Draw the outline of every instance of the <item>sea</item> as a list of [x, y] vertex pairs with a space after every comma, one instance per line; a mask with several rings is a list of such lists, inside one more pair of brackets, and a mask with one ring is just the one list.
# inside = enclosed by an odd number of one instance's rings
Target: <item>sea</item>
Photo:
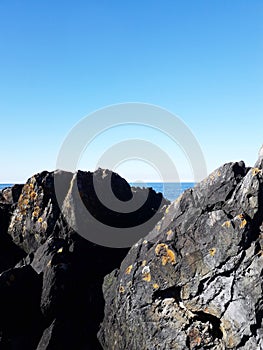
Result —
[[[186, 190], [186, 189], [191, 188], [196, 184], [192, 182], [171, 183], [151, 182], [147, 183], [147, 182], [143, 183], [133, 182], [129, 184], [132, 186], [144, 188], [142, 187], [151, 187], [157, 192], [162, 193], [165, 198], [171, 201], [175, 200], [180, 194]], [[12, 186], [12, 184], [0, 184], [0, 190], [4, 188]]]

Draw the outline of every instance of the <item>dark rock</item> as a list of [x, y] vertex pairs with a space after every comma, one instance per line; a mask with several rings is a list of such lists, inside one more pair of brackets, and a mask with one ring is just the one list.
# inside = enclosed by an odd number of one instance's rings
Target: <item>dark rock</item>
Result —
[[11, 205], [17, 203], [22, 191], [23, 186], [24, 185], [20, 184], [13, 185], [15, 186], [5, 188], [1, 190], [0, 191], [0, 203], [5, 204], [7, 204]]
[[21, 349], [26, 350], [35, 349], [41, 336], [42, 326], [42, 319], [39, 306], [40, 305], [41, 285], [41, 279], [32, 268], [31, 266], [22, 266], [24, 267], [11, 269], [4, 272], [0, 275], [0, 327], [2, 335], [1, 349]]
[[[15, 186], [0, 192], [0, 217], [2, 223], [0, 231], [0, 242], [9, 241], [0, 250], [0, 269], [5, 270], [17, 266], [3, 273], [0, 278], [0, 297], [4, 311], [0, 316], [0, 349], [66, 349], [97, 350], [101, 349], [97, 336], [99, 325], [103, 318], [104, 304], [102, 285], [104, 276], [119, 266], [129, 248], [112, 248], [97, 244], [88, 240], [90, 231], [97, 236], [106, 233], [98, 231], [94, 221], [85, 219], [89, 213], [96, 223], [102, 223], [107, 227], [128, 228], [147, 223], [149, 230], [143, 231], [137, 230], [140, 237], [148, 232], [162, 216], [168, 202], [164, 200], [161, 194], [157, 194], [152, 190], [132, 189], [127, 182], [118, 175], [107, 170], [98, 169], [95, 173], [79, 171], [75, 174], [61, 171], [39, 173], [30, 178], [24, 186]], [[115, 207], [117, 197], [117, 203], [127, 203], [131, 200], [138, 206], [134, 213], [119, 212]], [[16, 284], [10, 289], [4, 289], [1, 293], [1, 284], [9, 283], [10, 271], [14, 271]], [[81, 198], [84, 204], [84, 211], [80, 212], [76, 198]], [[79, 226], [83, 227], [84, 222], [84, 235], [79, 235]], [[26, 296], [24, 282], [29, 290]], [[98, 192], [103, 194], [102, 198], [98, 198]], [[109, 183], [113, 195], [109, 194]], [[32, 305], [28, 302], [32, 299]], [[8, 317], [9, 307], [11, 311]]]
[[7, 233], [7, 231], [11, 216], [11, 204], [6, 204], [0, 203], [0, 273], [12, 267], [20, 260], [26, 255], [19, 247], [14, 244], [11, 238]]
[[[107, 170], [98, 169], [95, 173], [79, 171], [73, 176], [68, 193], [63, 203], [63, 215], [67, 218], [67, 222], [78, 232], [85, 238], [95, 243], [105, 246], [122, 248], [131, 246], [130, 241], [134, 243], [152, 229], [161, 217], [165, 207], [168, 203], [161, 194], [157, 194], [151, 189], [131, 189], [127, 182], [118, 175]], [[122, 211], [122, 206], [128, 201], [126, 211]], [[124, 234], [127, 235], [127, 244], [125, 244]], [[112, 194], [109, 192], [112, 187]], [[120, 230], [124, 228], [127, 230]]]
[[55, 350], [59, 349], [64, 350], [80, 349], [91, 350], [96, 350], [96, 348], [81, 348], [81, 341], [80, 334], [73, 319], [65, 317], [64, 319], [58, 319], [60, 320], [55, 319], [50, 326], [46, 328], [43, 334], [36, 350]]
[[105, 301], [105, 316], [98, 336], [104, 350], [143, 349], [243, 349], [263, 349], [263, 325], [262, 321], [263, 311], [263, 185], [262, 164], [260, 158], [255, 168], [246, 168], [243, 162], [226, 164], [216, 170], [192, 189], [187, 190], [184, 194], [169, 206], [163, 218], [149, 234], [133, 246], [119, 268], [105, 277], [103, 289]]

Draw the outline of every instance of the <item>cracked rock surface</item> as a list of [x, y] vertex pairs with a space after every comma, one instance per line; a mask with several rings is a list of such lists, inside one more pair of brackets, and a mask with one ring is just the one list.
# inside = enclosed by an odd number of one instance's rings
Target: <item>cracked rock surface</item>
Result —
[[262, 322], [263, 308], [263, 195], [262, 153], [254, 168], [247, 168], [243, 162], [228, 163], [220, 167], [192, 189], [188, 190], [168, 207], [163, 218], [147, 236], [132, 247], [119, 268], [104, 278], [103, 292], [105, 300], [105, 316], [98, 335], [104, 350], [109, 350], [196, 349], [210, 349], [217, 350], [226, 349], [259, 350], [263, 349], [263, 326]]

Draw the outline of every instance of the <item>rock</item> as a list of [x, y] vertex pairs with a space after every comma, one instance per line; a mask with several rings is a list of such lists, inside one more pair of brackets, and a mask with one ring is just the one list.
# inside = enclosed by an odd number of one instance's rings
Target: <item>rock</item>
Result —
[[7, 233], [7, 231], [11, 216], [11, 210], [13, 199], [9, 198], [4, 200], [2, 197], [2, 202], [0, 199], [0, 273], [12, 267], [26, 255], [21, 249], [14, 244], [11, 238]]
[[226, 164], [216, 170], [192, 189], [188, 190], [168, 207], [163, 218], [147, 236], [132, 247], [122, 263], [120, 269], [116, 269], [104, 279], [103, 291], [105, 300], [105, 315], [98, 336], [104, 350], [143, 349], [217, 349], [263, 349], [263, 276], [263, 184], [262, 165], [260, 157], [254, 168], [246, 168], [243, 162]]
[[41, 339], [36, 349], [37, 350], [54, 350], [61, 349], [66, 350], [79, 349], [80, 343], [79, 339], [76, 335], [75, 329], [74, 325], [73, 320], [67, 319], [66, 317], [62, 320], [54, 320], [50, 326], [44, 331]]
[[13, 185], [15, 186], [5, 188], [1, 190], [0, 191], [0, 203], [4, 204], [8, 204], [11, 205], [17, 203], [20, 195], [22, 191], [23, 186], [24, 185], [20, 184]]
[[24, 267], [10, 269], [4, 272], [0, 275], [0, 327], [2, 335], [1, 344], [1, 349], [19, 349], [26, 350], [35, 349], [41, 336], [42, 326], [42, 319], [39, 306], [40, 304], [41, 280], [37, 274], [34, 271], [31, 266], [22, 266]]
[[[121, 248], [131, 246], [130, 239], [134, 243], [140, 238], [150, 231], [162, 216], [164, 208], [167, 203], [161, 194], [157, 194], [151, 189], [130, 188], [127, 182], [118, 175], [107, 170], [98, 169], [95, 173], [88, 173], [79, 171], [74, 175], [70, 184], [68, 193], [63, 203], [63, 213], [71, 227], [72, 227], [84, 237], [93, 242], [104, 246]], [[126, 211], [121, 211], [126, 201]], [[112, 187], [112, 194], [108, 190]], [[125, 233], [127, 242], [123, 238]], [[123, 228], [127, 230], [120, 230]]]
[[[9, 235], [11, 236], [15, 244], [19, 246], [27, 253], [34, 252], [37, 248], [41, 246], [52, 233], [60, 214], [60, 210], [58, 205], [54, 188], [54, 172], [49, 172], [45, 171], [31, 177], [23, 187], [17, 204], [13, 212], [8, 230]], [[72, 174], [61, 172], [61, 182], [65, 184], [65, 190], [67, 189], [68, 179]]]
[[[79, 171], [75, 174], [61, 171], [49, 172], [45, 171], [30, 178], [24, 186], [12, 216], [8, 231], [16, 245], [20, 246], [25, 252], [30, 253], [39, 248], [51, 234], [64, 238], [68, 238], [73, 229], [78, 232], [82, 232], [84, 237], [88, 239], [94, 238], [93, 242], [102, 235], [102, 246], [108, 234], [100, 231], [98, 223], [102, 223], [104, 228], [124, 228], [135, 227], [141, 224], [146, 223], [146, 234], [162, 216], [163, 209], [168, 202], [164, 200], [161, 194], [156, 194], [151, 188], [149, 192], [145, 190], [132, 190], [127, 182], [118, 175], [107, 170], [98, 169], [95, 173]], [[135, 208], [137, 203], [142, 203], [143, 205], [137, 210], [130, 213], [122, 213], [111, 209], [113, 204], [114, 200], [108, 201], [109, 207], [105, 206], [98, 197], [94, 185], [98, 189], [104, 200], [111, 197], [108, 189], [112, 188], [113, 197], [122, 203], [129, 200], [134, 196]], [[142, 237], [142, 232], [138, 230], [133, 233], [136, 239], [136, 234]], [[63, 220], [60, 207], [63, 211], [63, 216], [67, 218], [67, 222]], [[147, 201], [143, 204], [144, 198]]]
[[[0, 236], [0, 269], [4, 271], [0, 278], [0, 349], [77, 349], [101, 350], [97, 337], [100, 323], [103, 319], [104, 301], [102, 291], [102, 285], [105, 275], [118, 267], [128, 252], [128, 248], [112, 248], [97, 244], [86, 239], [78, 231], [84, 222], [85, 234], [91, 232], [96, 236], [103, 234], [92, 221], [85, 219], [88, 211], [94, 218], [108, 227], [112, 225], [123, 230], [146, 222], [149, 228], [148, 232], [137, 230], [141, 236], [150, 231], [162, 216], [168, 203], [162, 196], [151, 190], [131, 188], [127, 182], [118, 175], [107, 170], [99, 169], [95, 173], [79, 171], [75, 174], [58, 170], [54, 172], [42, 172], [31, 177], [25, 185], [12, 187], [0, 192], [0, 217], [1, 221]], [[137, 205], [143, 203], [134, 213], [118, 212], [114, 206], [116, 199], [122, 203], [132, 200]], [[80, 213], [76, 199], [79, 194], [85, 205], [84, 213]], [[13, 283], [14, 274], [16, 283], [1, 292], [1, 285]], [[103, 205], [97, 193], [102, 191], [103, 199], [110, 200]], [[32, 298], [35, 314], [28, 299]], [[109, 194], [109, 180], [113, 197]], [[26, 295], [25, 284], [28, 290]]]

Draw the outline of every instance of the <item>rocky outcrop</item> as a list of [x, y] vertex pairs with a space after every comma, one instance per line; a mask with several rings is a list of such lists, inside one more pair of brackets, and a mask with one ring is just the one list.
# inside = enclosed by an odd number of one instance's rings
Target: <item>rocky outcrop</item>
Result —
[[[78, 234], [78, 226], [84, 222], [87, 236], [96, 229], [92, 221], [86, 219], [87, 212], [79, 212], [77, 194], [81, 198], [92, 217], [108, 226], [113, 225], [119, 228], [125, 228], [150, 221], [151, 230], [162, 216], [168, 202], [164, 200], [161, 194], [156, 194], [153, 190], [149, 191], [131, 188], [127, 182], [118, 175], [106, 170], [100, 169], [93, 173], [79, 171], [75, 174], [61, 171], [49, 172], [45, 171], [31, 177], [25, 185], [19, 185], [0, 191], [0, 350], [16, 349], [20, 350], [87, 349], [101, 349], [97, 336], [99, 325], [103, 318], [104, 301], [102, 293], [103, 278], [114, 269], [118, 267], [129, 250], [125, 248], [111, 248], [99, 245]], [[103, 189], [103, 194], [107, 197], [109, 178], [112, 191], [119, 201], [126, 202], [133, 198], [140, 204], [147, 191], [146, 202], [133, 214], [118, 212], [102, 204], [95, 190], [96, 184]]]
[[150, 233], [133, 246], [123, 261], [120, 268], [105, 277], [103, 288], [105, 303], [105, 316], [98, 336], [104, 350], [141, 349], [145, 350], [160, 349], [164, 350], [173, 349], [229, 349], [258, 350], [263, 349], [263, 187], [262, 153], [254, 168], [247, 168], [243, 162], [226, 164], [217, 169], [204, 180], [193, 188], [188, 190], [167, 208], [165, 215]]

